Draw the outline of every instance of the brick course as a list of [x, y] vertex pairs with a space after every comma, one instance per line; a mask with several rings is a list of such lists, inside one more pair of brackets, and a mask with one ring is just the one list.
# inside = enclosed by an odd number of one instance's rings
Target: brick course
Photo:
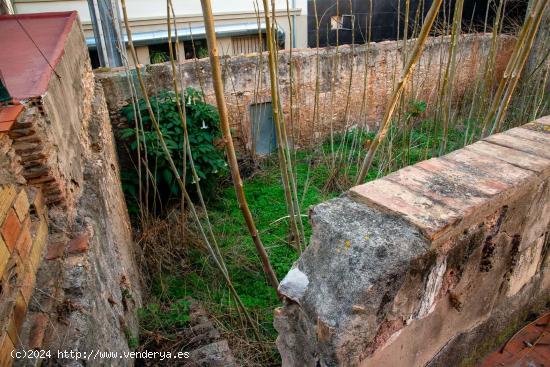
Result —
[[16, 245], [16, 242], [21, 231], [21, 224], [14, 210], [13, 209], [9, 209], [5, 220], [1, 226], [1, 230], [0, 231], [3, 238], [10, 251], [12, 253]]
[[10, 366], [13, 361], [10, 354], [14, 347], [20, 343], [19, 336], [35, 286], [36, 276], [41, 260], [48, 234], [48, 227], [46, 217], [47, 210], [44, 205], [40, 188], [32, 187], [25, 188], [15, 185], [0, 186], [0, 214], [4, 213], [0, 222], [0, 316], [0, 366]]

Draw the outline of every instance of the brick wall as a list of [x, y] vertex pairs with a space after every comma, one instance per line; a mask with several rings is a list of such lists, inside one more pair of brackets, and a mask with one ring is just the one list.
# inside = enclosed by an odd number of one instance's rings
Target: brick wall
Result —
[[15, 185], [0, 185], [0, 366], [11, 366], [13, 360], [10, 354], [19, 343], [21, 328], [26, 316], [28, 306], [33, 292], [42, 253], [46, 243], [48, 231], [47, 214], [41, 190], [33, 187], [26, 188]]
[[520, 327], [529, 313], [543, 311], [549, 307], [550, 291], [550, 115], [523, 126], [493, 136], [442, 157], [428, 160], [400, 170], [385, 177], [353, 188], [342, 196], [312, 208], [310, 215], [313, 229], [311, 243], [281, 283], [280, 291], [289, 301], [275, 312], [275, 326], [279, 333], [277, 344], [285, 366], [473, 366], [489, 351]]

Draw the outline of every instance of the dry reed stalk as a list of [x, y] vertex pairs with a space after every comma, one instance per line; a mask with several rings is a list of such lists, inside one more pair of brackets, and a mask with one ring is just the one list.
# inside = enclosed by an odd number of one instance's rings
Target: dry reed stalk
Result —
[[[548, 4], [549, 0], [537, 0], [529, 10], [517, 40], [503, 76], [494, 97], [489, 111], [486, 115], [483, 124], [482, 136], [484, 137], [496, 130], [500, 129], [504, 116], [509, 106], [510, 100], [520, 78], [522, 71], [530, 52], [545, 9]], [[492, 123], [491, 130], [488, 129]]]
[[[185, 108], [185, 101], [183, 85], [183, 81], [181, 79], [182, 87], [182, 96], [178, 90], [178, 83], [176, 77], [177, 73], [176, 58], [173, 52], [171, 36], [172, 32], [170, 19], [171, 13], [173, 10], [172, 0], [167, 0], [167, 22], [169, 53], [170, 62], [172, 73], [172, 83], [175, 95], [175, 99], [178, 113], [184, 133], [184, 152], [182, 180], [184, 187], [185, 185], [186, 163], [186, 158], [188, 158], [194, 183], [201, 206], [205, 214], [207, 229], [212, 240], [214, 249], [221, 260], [222, 255], [213, 230], [210, 220], [200, 185], [200, 179], [196, 171], [190, 144], [189, 140]], [[221, 261], [224, 271], [228, 273], [225, 262]], [[183, 202], [182, 203], [182, 212], [184, 207]]]
[[452, 105], [452, 92], [454, 84], [454, 80], [456, 71], [456, 50], [461, 31], [461, 24], [464, 0], [457, 0], [455, 4], [454, 14], [451, 29], [451, 33], [447, 64], [446, 66], [442, 90], [442, 100], [443, 118], [442, 139], [439, 154], [442, 155], [445, 153], [447, 145], [447, 138]]
[[259, 332], [248, 311], [236, 291], [228, 274], [224, 270], [226, 265], [222, 265], [223, 258], [219, 258], [210, 243], [202, 225], [197, 212], [189, 196], [164, 140], [162, 133], [159, 126], [158, 121], [152, 108], [136, 53], [133, 43], [131, 30], [129, 24], [125, 0], [121, 0], [121, 5], [123, 13], [124, 22], [128, 39], [128, 43], [135, 66], [139, 83], [146, 105], [150, 118], [159, 139], [160, 144], [172, 171], [181, 190], [184, 194], [186, 200], [190, 203], [189, 207], [196, 223], [200, 230], [201, 235], [207, 247], [210, 254], [221, 273], [229, 288], [231, 293], [238, 303], [250, 324], [253, 328], [256, 338], [260, 340]]
[[414, 49], [407, 65], [403, 72], [401, 79], [394, 90], [388, 107], [386, 111], [380, 128], [375, 138], [372, 142], [362, 164], [361, 169], [357, 177], [356, 184], [360, 184], [364, 181], [371, 166], [377, 149], [380, 144], [384, 139], [388, 131], [391, 124], [391, 120], [404, 89], [414, 67], [418, 61], [421, 55], [430, 31], [435, 20], [442, 0], [434, 0], [431, 6], [418, 38], [416, 41]]
[[237, 160], [230, 129], [227, 107], [224, 94], [223, 85], [215, 32], [211, 5], [210, 0], [201, 0], [209, 50], [212, 70], [212, 75], [216, 98], [220, 117], [220, 121], [232, 178], [238, 202], [248, 229], [261, 260], [263, 269], [271, 285], [275, 290], [279, 296], [278, 287], [278, 280], [271, 266], [269, 259], [259, 235], [245, 196], [244, 185], [240, 174]]
[[273, 32], [274, 25], [271, 20], [269, 4], [267, 0], [263, 0], [264, 14], [266, 25], [266, 34], [268, 50], [268, 62], [270, 78], [270, 83], [272, 99], [272, 106], [273, 118], [276, 130], [278, 154], [283, 186], [288, 210], [290, 217], [291, 228], [298, 250], [301, 250], [303, 238], [303, 226], [298, 205], [296, 185], [294, 178], [294, 171], [292, 167], [292, 162], [289, 150], [285, 123], [282, 114], [278, 87], [277, 70], [276, 47]]
[[312, 129], [312, 147], [315, 143], [315, 129], [319, 119], [319, 105], [320, 83], [320, 56], [319, 52], [320, 48], [320, 33], [319, 27], [320, 27], [317, 9], [317, 5], [316, 0], [313, 0], [313, 4], [315, 17], [316, 27], [316, 56], [315, 63], [316, 77], [315, 81], [314, 104], [313, 118]]

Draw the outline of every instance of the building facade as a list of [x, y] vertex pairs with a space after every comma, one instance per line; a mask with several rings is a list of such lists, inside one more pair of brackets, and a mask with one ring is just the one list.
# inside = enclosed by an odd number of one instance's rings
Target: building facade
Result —
[[[253, 53], [265, 48], [265, 24], [263, 20], [263, 8], [260, 1], [250, 0], [213, 0], [212, 4], [220, 52], [226, 55]], [[143, 0], [127, 0], [127, 8], [130, 24], [140, 63], [146, 64], [166, 61], [168, 56], [168, 37], [166, 19], [166, 3]], [[205, 33], [200, 0], [190, 1], [173, 1], [174, 11], [176, 16], [177, 34], [180, 41], [180, 58], [207, 57]], [[281, 48], [307, 48], [307, 0], [275, 0], [275, 12], [278, 40]], [[92, 25], [92, 9], [97, 0], [13, 0], [14, 13], [33, 13], [77, 10], [80, 18], [94, 66], [98, 66], [96, 47]], [[175, 39], [174, 31], [171, 39]]]

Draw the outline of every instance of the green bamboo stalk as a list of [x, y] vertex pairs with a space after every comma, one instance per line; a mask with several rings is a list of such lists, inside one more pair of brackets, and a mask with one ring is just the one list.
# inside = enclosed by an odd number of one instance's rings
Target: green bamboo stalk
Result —
[[[521, 52], [518, 57], [511, 80], [508, 84], [503, 97], [496, 112], [494, 125], [491, 133], [495, 131], [500, 131], [502, 123], [508, 109], [512, 96], [520, 78], [524, 67], [529, 56], [546, 7], [550, 0], [539, 0], [533, 10], [529, 14], [529, 18], [533, 18], [525, 42], [520, 44], [522, 48]], [[488, 122], [491, 117], [488, 114]]]
[[447, 145], [447, 138], [452, 105], [452, 92], [454, 84], [454, 79], [456, 68], [456, 52], [458, 40], [461, 32], [461, 24], [464, 0], [457, 0], [455, 4], [454, 16], [452, 21], [448, 60], [445, 71], [442, 104], [443, 115], [442, 138], [439, 154], [442, 155], [445, 153]]

